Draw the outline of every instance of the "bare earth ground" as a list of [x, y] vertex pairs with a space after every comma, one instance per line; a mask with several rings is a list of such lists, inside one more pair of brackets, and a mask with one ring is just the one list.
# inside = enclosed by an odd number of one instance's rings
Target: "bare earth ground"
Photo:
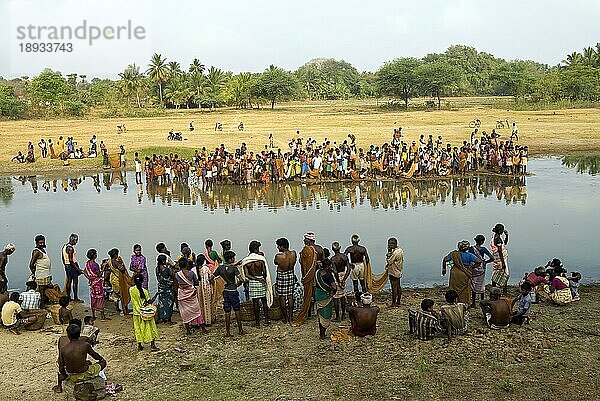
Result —
[[[116, 316], [109, 322], [97, 322], [101, 330], [101, 343], [96, 348], [108, 361], [107, 374], [110, 380], [123, 384], [126, 390], [118, 395], [119, 400], [193, 400], [197, 399], [254, 400], [463, 400], [596, 400], [600, 391], [600, 331], [597, 318], [600, 314], [600, 285], [582, 286], [582, 300], [563, 307], [541, 304], [533, 305], [532, 324], [493, 332], [483, 325], [480, 309], [472, 310], [469, 335], [455, 338], [449, 345], [442, 337], [423, 343], [408, 335], [407, 308], [416, 308], [424, 297], [432, 297], [440, 306], [445, 288], [421, 289], [405, 289], [402, 308], [388, 308], [384, 298], [376, 301], [382, 307], [377, 335], [369, 338], [353, 338], [345, 342], [320, 341], [314, 318], [297, 329], [275, 321], [270, 327], [253, 328], [245, 325], [248, 335], [225, 340], [223, 323], [219, 323], [210, 328], [207, 335], [196, 333], [186, 337], [182, 325], [159, 326], [161, 352], [136, 351], [131, 320]], [[26, 332], [18, 337], [2, 331], [0, 347], [3, 362], [0, 366], [0, 399], [40, 400], [62, 400], [50, 391], [55, 377], [56, 341], [59, 335], [55, 327], [44, 332]], [[76, 309], [77, 317], [86, 314], [82, 309]]]
[[[477, 116], [483, 123], [481, 130], [491, 131], [497, 119], [517, 120], [522, 144], [528, 144], [532, 155], [598, 151], [600, 147], [600, 109], [582, 109], [547, 111], [510, 111], [469, 104], [469, 107], [454, 110], [401, 112], [384, 111], [369, 104], [335, 102], [331, 104], [288, 104], [271, 109], [239, 110], [229, 109], [214, 111], [168, 110], [166, 117], [105, 119], [93, 118], [78, 120], [32, 120], [0, 122], [0, 173], [70, 172], [100, 168], [101, 158], [71, 161], [71, 166], [65, 168], [59, 160], [41, 160], [32, 165], [20, 164], [9, 160], [20, 150], [26, 154], [27, 142], [32, 141], [36, 147], [36, 158], [39, 154], [37, 143], [40, 138], [52, 138], [54, 143], [59, 135], [72, 136], [87, 151], [91, 135], [95, 134], [108, 145], [109, 153], [118, 151], [118, 145], [124, 144], [130, 161], [135, 150], [144, 153], [175, 151], [185, 149], [213, 148], [222, 143], [233, 149], [242, 142], [246, 142], [252, 150], [261, 149], [268, 143], [268, 133], [273, 133], [276, 145], [285, 147], [297, 129], [302, 136], [322, 139], [326, 137], [334, 141], [342, 141], [350, 131], [356, 135], [359, 146], [379, 145], [390, 140], [393, 127], [403, 126], [407, 140], [417, 140], [420, 134], [443, 135], [444, 139], [456, 144], [468, 139], [472, 129], [467, 126]], [[169, 129], [183, 132], [187, 141], [173, 142], [165, 140]], [[128, 131], [123, 134], [116, 134], [116, 124], [126, 124]], [[214, 127], [217, 121], [223, 122], [224, 132], [215, 132]], [[195, 120], [196, 131], [189, 133], [188, 123]], [[244, 122], [245, 130], [239, 133], [237, 126], [240, 121]], [[511, 134], [507, 128], [500, 131], [504, 139]]]

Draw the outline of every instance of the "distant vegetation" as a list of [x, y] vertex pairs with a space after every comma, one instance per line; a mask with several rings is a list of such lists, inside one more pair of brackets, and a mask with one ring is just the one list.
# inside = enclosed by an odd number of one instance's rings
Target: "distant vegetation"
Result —
[[289, 100], [333, 100], [355, 98], [389, 98], [400, 108], [409, 108], [411, 100], [416, 97], [429, 97], [426, 107], [441, 107], [443, 96], [513, 96], [522, 108], [541, 106], [543, 102], [564, 106], [576, 104], [589, 105], [600, 101], [600, 42], [595, 46], [568, 55], [560, 64], [552, 67], [529, 60], [508, 61], [463, 45], [450, 46], [444, 53], [431, 53], [422, 58], [400, 58], [387, 62], [376, 72], [360, 72], [345, 60], [313, 59], [291, 73], [273, 65], [259, 73], [238, 73], [226, 72], [214, 66], [208, 67], [195, 57], [186, 69], [178, 61], [171, 61], [159, 54], [154, 54], [147, 66], [128, 65], [119, 75], [118, 81], [96, 78], [88, 80], [86, 75], [77, 72], [64, 75], [60, 72], [46, 69], [33, 78], [24, 77], [8, 80], [0, 78], [0, 117], [14, 119], [83, 116], [95, 109], [103, 110], [104, 116], [153, 116], [163, 109], [232, 107], [241, 108], [275, 107], [278, 102]]

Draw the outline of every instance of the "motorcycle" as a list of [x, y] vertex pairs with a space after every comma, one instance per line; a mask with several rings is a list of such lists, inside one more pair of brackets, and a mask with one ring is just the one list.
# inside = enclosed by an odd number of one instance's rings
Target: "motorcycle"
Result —
[[169, 132], [167, 136], [167, 140], [172, 141], [182, 141], [183, 139], [182, 133], [180, 132], [171, 132], [173, 131]]

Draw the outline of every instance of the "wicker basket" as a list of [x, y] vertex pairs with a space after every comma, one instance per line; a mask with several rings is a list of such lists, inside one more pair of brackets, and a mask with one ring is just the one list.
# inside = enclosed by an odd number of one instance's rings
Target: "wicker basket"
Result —
[[280, 320], [282, 319], [282, 315], [280, 307], [280, 305], [278, 297], [273, 298], [273, 303], [272, 305], [269, 309], [269, 315], [272, 320]]
[[32, 331], [39, 330], [43, 328], [46, 320], [47, 311], [45, 310], [36, 310], [34, 311], [30, 311], [26, 314], [29, 316], [35, 316], [37, 317], [37, 321], [33, 324], [28, 326], [26, 326], [26, 330]]
[[[55, 324], [59, 325], [60, 324], [59, 311], [61, 307], [60, 305], [56, 304], [54, 304], [49, 307], [54, 323]], [[73, 310], [73, 306], [74, 305], [70, 304], [66, 308], [72, 311]]]
[[248, 301], [241, 303], [240, 314], [240, 319], [243, 321], [254, 321], [254, 310], [252, 301]]

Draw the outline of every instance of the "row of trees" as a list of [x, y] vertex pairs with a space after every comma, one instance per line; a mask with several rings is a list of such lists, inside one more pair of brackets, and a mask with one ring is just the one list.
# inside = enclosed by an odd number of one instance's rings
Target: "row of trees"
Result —
[[422, 58], [401, 58], [385, 63], [377, 72], [360, 72], [347, 61], [330, 59], [314, 59], [292, 72], [272, 65], [260, 73], [238, 73], [226, 72], [214, 66], [207, 67], [196, 57], [186, 69], [178, 61], [171, 61], [159, 54], [154, 54], [146, 67], [133, 64], [127, 66], [116, 81], [96, 78], [88, 82], [85, 75], [71, 74], [64, 76], [59, 72], [47, 69], [32, 79], [24, 77], [8, 81], [0, 79], [0, 116], [14, 118], [56, 115], [80, 116], [93, 107], [163, 108], [185, 108], [233, 106], [239, 108], [251, 108], [269, 104], [272, 109], [281, 100], [297, 99], [328, 100], [387, 96], [399, 100], [408, 109], [411, 99], [417, 96], [430, 96], [441, 107], [441, 99], [446, 96], [491, 95], [510, 95], [528, 101], [548, 100], [553, 101], [564, 99], [590, 101], [600, 101], [600, 43], [594, 47], [585, 48], [582, 53], [574, 52], [554, 68], [529, 60], [507, 61], [469, 46], [457, 45], [449, 47], [444, 53], [431, 53]]

